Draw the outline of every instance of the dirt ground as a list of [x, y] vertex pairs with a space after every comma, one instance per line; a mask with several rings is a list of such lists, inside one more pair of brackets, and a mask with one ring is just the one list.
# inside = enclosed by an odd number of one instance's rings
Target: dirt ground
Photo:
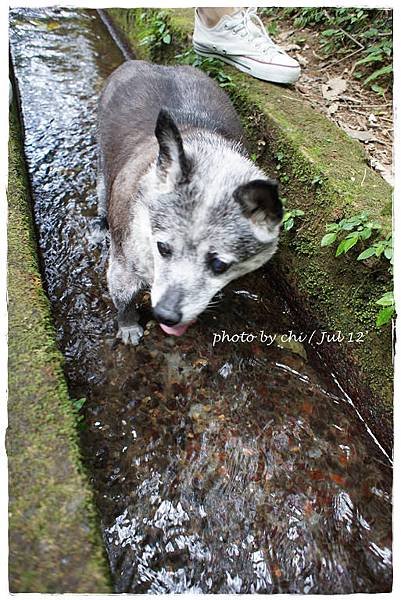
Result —
[[[372, 168], [379, 172], [386, 181], [393, 185], [392, 155], [393, 149], [393, 113], [392, 90], [387, 91], [383, 97], [363, 85], [362, 81], [354, 78], [355, 63], [361, 56], [362, 48], [351, 49], [345, 56], [338, 58], [332, 55], [327, 57], [322, 56], [319, 41], [320, 33], [310, 28], [295, 29], [290, 21], [273, 20], [278, 32], [271, 36], [278, 45], [299, 62], [302, 68], [301, 76], [295, 86], [301, 95], [316, 109], [323, 113], [352, 137], [359, 140], [365, 147], [368, 162]], [[265, 16], [264, 22], [268, 24], [274, 19]]]

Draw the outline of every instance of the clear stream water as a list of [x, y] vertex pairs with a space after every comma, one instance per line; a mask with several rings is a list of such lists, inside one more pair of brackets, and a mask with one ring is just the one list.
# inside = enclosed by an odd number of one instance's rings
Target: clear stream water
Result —
[[143, 343], [137, 348], [126, 347], [115, 340], [115, 314], [106, 289], [107, 240], [97, 244], [91, 232], [96, 211], [95, 177], [96, 155], [96, 101], [104, 79], [123, 60], [94, 11], [70, 8], [12, 9], [10, 35], [15, 74], [21, 94], [26, 156], [29, 170], [43, 271], [72, 397], [85, 398], [82, 446], [92, 477], [116, 592], [155, 593], [179, 592], [229, 593], [272, 592], [313, 593], [385, 592], [391, 589], [391, 471], [388, 459], [375, 444], [354, 409], [307, 345], [279, 343], [268, 345], [258, 337], [254, 342], [213, 344], [215, 332], [284, 333], [300, 329], [282, 297], [276, 292], [268, 267], [231, 285], [222, 295], [221, 302], [179, 339], [168, 337], [151, 321], [146, 294], [141, 301], [144, 324], [149, 323]]

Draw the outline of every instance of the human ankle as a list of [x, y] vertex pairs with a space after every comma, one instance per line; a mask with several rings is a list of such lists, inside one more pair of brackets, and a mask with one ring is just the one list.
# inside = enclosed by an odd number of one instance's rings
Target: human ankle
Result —
[[203, 25], [208, 28], [214, 28], [220, 21], [224, 16], [228, 16], [232, 15], [241, 10], [240, 7], [231, 8], [227, 7], [223, 8], [214, 8], [198, 7], [197, 11]]

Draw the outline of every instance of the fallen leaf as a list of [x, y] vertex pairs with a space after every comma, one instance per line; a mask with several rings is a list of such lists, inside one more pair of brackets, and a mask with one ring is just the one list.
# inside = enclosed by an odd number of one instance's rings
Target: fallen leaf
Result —
[[297, 84], [296, 82], [295, 87], [299, 92], [303, 94], [307, 94], [309, 90], [308, 89], [306, 86], [298, 83]]
[[354, 130], [349, 128], [345, 128], [346, 133], [352, 138], [360, 141], [366, 143], [375, 140], [374, 132], [370, 131], [360, 130]]
[[277, 37], [277, 39], [281, 41], [285, 41], [294, 34], [295, 30], [293, 29], [285, 31], [284, 31], [280, 33]]
[[303, 56], [297, 52], [295, 55], [297, 60], [302, 67], [306, 67], [308, 64], [308, 60]]
[[276, 578], [281, 578], [282, 576], [282, 572], [280, 568], [275, 564], [272, 569], [274, 574]]
[[208, 360], [203, 358], [198, 358], [193, 362], [193, 366], [198, 366], [202, 367], [207, 365], [208, 364]]
[[327, 110], [330, 115], [334, 114], [338, 109], [339, 107], [339, 103], [337, 102], [335, 102], [329, 106]]
[[333, 101], [337, 99], [346, 91], [348, 83], [347, 81], [341, 78], [333, 78], [328, 80], [326, 84], [322, 84], [321, 88], [323, 97], [327, 100]]
[[370, 166], [377, 171], [378, 171], [383, 178], [388, 183], [392, 186], [394, 185], [393, 173], [392, 170], [391, 166], [384, 166], [381, 162], [376, 159], [372, 157], [369, 162]]
[[345, 486], [346, 482], [345, 478], [337, 474], [331, 473], [330, 472], [329, 476], [332, 481], [337, 484], [343, 487]]
[[305, 503], [304, 508], [304, 514], [308, 517], [309, 517], [313, 514], [314, 510], [313, 509], [313, 505], [311, 501], [307, 500]]
[[49, 31], [51, 31], [60, 28], [60, 23], [56, 21], [49, 21], [46, 26]]
[[327, 479], [326, 478], [326, 476], [324, 472], [320, 470], [314, 470], [310, 471], [310, 478], [315, 481], [319, 481]]
[[314, 408], [312, 404], [310, 402], [304, 401], [301, 408], [302, 412], [307, 414], [310, 415], [313, 413]]
[[294, 43], [288, 43], [290, 44], [281, 45], [281, 47], [284, 51], [289, 52], [296, 50], [300, 50], [301, 48], [298, 44]]

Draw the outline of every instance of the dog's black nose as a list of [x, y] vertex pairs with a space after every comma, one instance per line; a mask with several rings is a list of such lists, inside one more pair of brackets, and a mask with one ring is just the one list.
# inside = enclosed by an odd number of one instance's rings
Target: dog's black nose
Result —
[[153, 309], [154, 315], [158, 322], [168, 326], [173, 326], [177, 324], [181, 321], [182, 317], [182, 312], [176, 309], [161, 306], [159, 302]]

